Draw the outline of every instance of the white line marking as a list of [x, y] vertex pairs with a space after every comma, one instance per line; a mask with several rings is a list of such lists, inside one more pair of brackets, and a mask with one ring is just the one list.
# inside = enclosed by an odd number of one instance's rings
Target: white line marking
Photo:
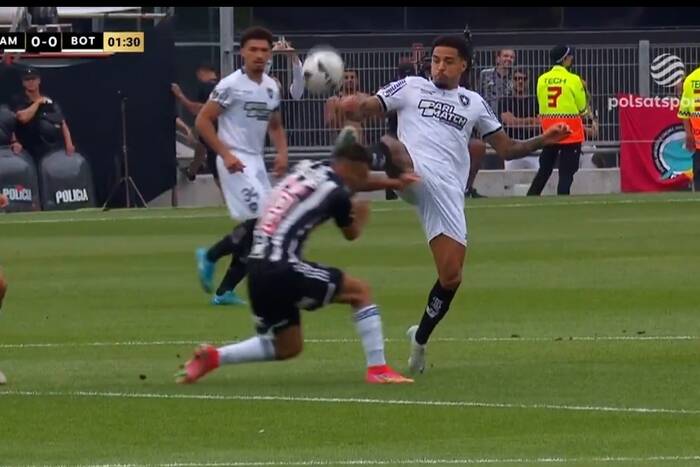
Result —
[[[83, 464], [76, 467], [215, 467], [254, 467], [277, 466], [314, 466], [347, 465], [458, 465], [493, 464], [555, 464], [578, 463], [667, 462], [692, 461], [700, 461], [700, 455], [686, 456], [619, 457], [580, 457], [576, 458], [554, 457], [526, 458], [483, 458], [439, 459], [421, 458], [411, 459], [357, 459], [335, 460], [277, 461], [246, 461], [224, 462], [183, 462], [152, 464], [126, 463], [114, 464]], [[32, 465], [28, 465], [20, 467], [39, 467]], [[64, 465], [55, 465], [52, 467], [64, 467]]]
[[313, 403], [361, 404], [382, 405], [457, 407], [506, 409], [520, 409], [543, 410], [597, 412], [653, 414], [693, 415], [700, 415], [700, 409], [682, 409], [631, 407], [594, 406], [574, 405], [497, 403], [498, 402], [462, 401], [412, 400], [355, 398], [299, 396], [196, 394], [141, 393], [121, 392], [71, 391], [62, 392], [54, 391], [0, 391], [0, 396], [41, 397], [53, 396], [64, 397], [120, 398], [135, 399], [171, 399], [194, 400], [238, 401], [292, 402]]
[[[558, 202], [528, 203], [518, 202], [503, 204], [478, 204], [466, 203], [466, 209], [540, 208], [566, 206], [609, 205], [644, 204], [650, 204], [661, 203], [665, 204], [684, 203], [700, 203], [700, 197], [690, 198], [684, 198], [652, 199], [648, 198], [642, 199], [628, 199], [612, 200], [608, 199], [598, 200], [574, 200], [566, 202], [556, 201]], [[1, 220], [0, 225], [56, 223], [73, 222], [109, 222], [123, 220], [131, 221], [152, 220], [204, 219], [229, 217], [225, 212], [217, 213], [181, 214], [174, 209], [170, 214], [162, 215], [130, 215], [103, 217], [65, 217], [50, 219], [27, 219]], [[374, 207], [371, 211], [378, 212], [405, 211], [413, 211], [414, 207], [399, 202], [395, 207]], [[388, 204], [382, 201], [380, 206]]]
[[[700, 340], [700, 336], [575, 336], [569, 337], [481, 337], [453, 338], [447, 337], [431, 339], [431, 342], [455, 342], [459, 343], [500, 342], [567, 342], [576, 341], [591, 342], [600, 341], [604, 342], [627, 341], [687, 341]], [[213, 344], [226, 344], [236, 341], [230, 340], [213, 340], [203, 339], [201, 340], [144, 341], [98, 342], [69, 342], [0, 344], [0, 349], [45, 348], [76, 347], [109, 347], [156, 346], [197, 345], [206, 342]], [[328, 338], [314, 339], [304, 339], [304, 343], [321, 344], [359, 343], [359, 339], [349, 338]], [[402, 342], [406, 339], [388, 338], [384, 342]]]

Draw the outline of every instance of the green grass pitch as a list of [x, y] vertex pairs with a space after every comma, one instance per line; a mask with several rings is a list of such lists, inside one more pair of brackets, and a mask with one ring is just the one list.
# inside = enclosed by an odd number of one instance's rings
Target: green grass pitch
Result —
[[[428, 348], [429, 370], [412, 385], [372, 386], [363, 383], [364, 358], [347, 309], [338, 305], [302, 316], [306, 346], [300, 358], [292, 361], [225, 367], [192, 386], [175, 385], [173, 375], [198, 342], [226, 343], [252, 335], [254, 325], [247, 307], [212, 307], [197, 284], [193, 248], [215, 242], [231, 225], [223, 209], [173, 209], [22, 214], [0, 216], [0, 261], [11, 286], [0, 317], [0, 368], [9, 380], [0, 390], [0, 466], [57, 465], [427, 465], [700, 465], [700, 198], [689, 193], [651, 196], [491, 199], [467, 202], [470, 247], [462, 287]], [[436, 275], [421, 227], [410, 207], [400, 202], [374, 202], [370, 223], [360, 240], [346, 243], [330, 224], [312, 235], [305, 252], [308, 259], [335, 265], [370, 282], [383, 316], [388, 361], [405, 371], [408, 348], [404, 330], [418, 321]], [[227, 264], [221, 262], [216, 270], [220, 279]]]

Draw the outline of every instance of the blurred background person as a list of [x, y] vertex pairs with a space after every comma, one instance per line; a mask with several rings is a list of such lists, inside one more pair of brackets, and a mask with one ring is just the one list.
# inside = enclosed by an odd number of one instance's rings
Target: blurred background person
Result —
[[[528, 73], [522, 68], [515, 68], [512, 75], [513, 85], [513, 95], [499, 98], [497, 113], [506, 131], [512, 139], [526, 140], [537, 136], [540, 132], [536, 97], [530, 91]], [[505, 170], [537, 170], [539, 166], [539, 157], [536, 153], [521, 159], [505, 161]]]

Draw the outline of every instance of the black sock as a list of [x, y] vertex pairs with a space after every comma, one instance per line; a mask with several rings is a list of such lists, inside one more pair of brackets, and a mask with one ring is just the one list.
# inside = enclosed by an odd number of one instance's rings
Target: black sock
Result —
[[234, 250], [235, 246], [231, 238], [231, 234], [227, 234], [219, 241], [210, 248], [207, 252], [206, 256], [209, 261], [214, 262], [218, 261], [222, 257], [232, 254]]
[[221, 283], [216, 291], [216, 295], [222, 295], [228, 291], [233, 291], [245, 276], [247, 272], [247, 267], [246, 262], [242, 261], [237, 255], [232, 260]]
[[427, 306], [415, 335], [415, 339], [418, 344], [424, 345], [428, 340], [434, 329], [447, 313], [451, 302], [457, 290], [448, 290], [443, 288], [438, 280], [435, 284], [430, 293]]

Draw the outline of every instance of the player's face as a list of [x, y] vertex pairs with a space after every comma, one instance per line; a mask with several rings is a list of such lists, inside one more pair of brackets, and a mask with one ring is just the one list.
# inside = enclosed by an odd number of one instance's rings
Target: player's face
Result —
[[432, 81], [437, 87], [451, 89], [456, 88], [459, 84], [460, 78], [462, 74], [466, 69], [466, 61], [458, 55], [457, 49], [450, 47], [439, 46], [434, 48], [432, 56], [431, 71]]
[[261, 39], [249, 39], [246, 43], [241, 52], [243, 57], [246, 70], [256, 73], [262, 73], [268, 60], [270, 59], [272, 55], [271, 48], [267, 40]]

